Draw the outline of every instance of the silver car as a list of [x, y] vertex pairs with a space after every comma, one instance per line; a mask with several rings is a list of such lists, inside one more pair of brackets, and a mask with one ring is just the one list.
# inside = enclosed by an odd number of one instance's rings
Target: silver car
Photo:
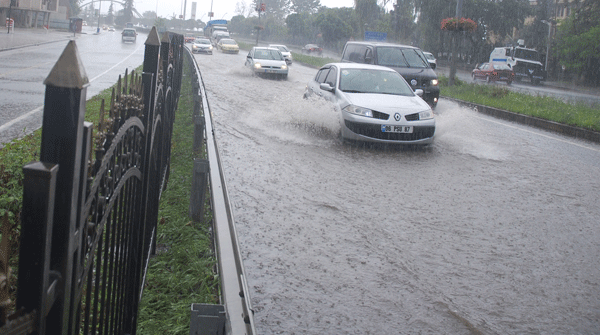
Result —
[[316, 95], [332, 102], [336, 111], [340, 111], [341, 119], [341, 134], [343, 139], [369, 142], [390, 143], [400, 143], [426, 145], [433, 142], [435, 130], [435, 121], [433, 112], [430, 106], [420, 97], [424, 92], [420, 89], [413, 91], [409, 84], [395, 71], [389, 68], [375, 65], [352, 63], [330, 63], [320, 68], [313, 80], [308, 83], [304, 95], [305, 99]]
[[288, 49], [287, 46], [279, 44], [270, 44], [269, 47], [272, 48], [277, 48], [282, 54], [287, 64], [290, 65], [293, 63], [293, 58], [291, 52], [292, 51]]
[[213, 47], [210, 40], [206, 38], [196, 38], [193, 43], [192, 46], [192, 53], [202, 53], [211, 54], [212, 56], [213, 51]]
[[288, 75], [288, 67], [281, 52], [277, 48], [259, 47], [253, 47], [247, 56], [245, 65], [252, 69], [253, 72], [257, 74], [270, 74], [280, 76], [285, 79]]

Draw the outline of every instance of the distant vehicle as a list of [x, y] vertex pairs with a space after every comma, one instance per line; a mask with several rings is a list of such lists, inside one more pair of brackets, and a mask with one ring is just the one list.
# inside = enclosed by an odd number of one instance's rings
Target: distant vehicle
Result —
[[133, 28], [134, 26], [132, 22], [128, 22], [125, 24], [125, 28]]
[[227, 38], [222, 38], [218, 43], [217, 48], [220, 49], [223, 53], [227, 53], [238, 54], [239, 52], [239, 46], [235, 40]]
[[524, 40], [519, 40], [517, 47], [498, 47], [493, 50], [490, 55], [489, 62], [499, 63], [504, 62], [513, 70], [517, 81], [526, 80], [536, 85], [547, 79], [547, 73], [544, 69], [540, 59], [539, 53], [534, 49], [526, 48], [524, 44]]
[[472, 80], [480, 79], [484, 80], [488, 83], [492, 82], [501, 81], [505, 82], [510, 86], [515, 77], [513, 70], [505, 63], [483, 63], [472, 71]]
[[285, 60], [288, 65], [291, 65], [293, 61], [293, 56], [292, 58], [291, 50], [288, 49], [287, 46], [279, 44], [270, 44], [269, 47], [273, 48], [277, 48], [282, 54]]
[[195, 37], [193, 33], [186, 33], [184, 36], [184, 43], [192, 43], [195, 39]]
[[209, 38], [211, 38], [212, 37], [214, 32], [217, 31], [227, 31], [227, 20], [211, 20], [206, 23], [206, 25], [203, 29], [204, 35]]
[[422, 89], [413, 90], [403, 77], [396, 71], [387, 67], [367, 64], [353, 63], [330, 63], [320, 68], [314, 78], [307, 84], [304, 97], [309, 98], [314, 96], [326, 99], [334, 105], [335, 110], [340, 112], [341, 135], [343, 139], [368, 142], [385, 143], [395, 143], [426, 145], [433, 142], [435, 130], [435, 121], [432, 109], [419, 95], [424, 94]]
[[111, 26], [108, 28], [108, 31], [113, 31], [114, 33], [115, 29], [115, 28]]
[[82, 26], [87, 26], [88, 25], [87, 21], [82, 21]]
[[429, 64], [432, 69], [436, 69], [437, 65], [437, 61], [435, 57], [432, 53], [428, 52], [423, 52], [426, 58], [429, 63]]
[[432, 70], [421, 49], [412, 46], [381, 42], [366, 41], [362, 42], [356, 41], [350, 41], [346, 43], [343, 51], [341, 61], [379, 65], [389, 67], [401, 74], [414, 90], [419, 89], [424, 90], [423, 98], [427, 103], [434, 108], [437, 104], [440, 91], [438, 78], [436, 73]]
[[218, 43], [221, 38], [228, 38], [230, 37], [228, 32], [224, 31], [215, 31], [212, 35], [212, 41], [214, 46], [216, 47]]
[[124, 28], [122, 32], [122, 43], [129, 42], [135, 43], [136, 41], [137, 33], [135, 29], [133, 28]]
[[316, 53], [319, 55], [321, 55], [323, 50], [322, 48], [315, 44], [306, 44], [301, 50], [302, 53], [310, 54], [312, 53]]
[[211, 41], [207, 38], [196, 38], [192, 45], [192, 53], [204, 53], [212, 55], [213, 51], [213, 47]]
[[247, 66], [256, 74], [272, 74], [286, 79], [288, 76], [288, 68], [282, 54], [278, 49], [265, 47], [253, 47], [247, 56], [245, 64]]

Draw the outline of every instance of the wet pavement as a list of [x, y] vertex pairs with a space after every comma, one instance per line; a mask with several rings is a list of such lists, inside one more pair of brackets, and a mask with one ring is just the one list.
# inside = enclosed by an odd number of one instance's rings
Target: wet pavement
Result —
[[0, 30], [0, 51], [3, 51], [30, 46], [63, 41], [73, 38], [73, 33], [63, 30], [40, 28], [16, 28], [7, 33], [8, 29], [7, 27], [4, 31]]
[[226, 55], [216, 52], [213, 56], [197, 55], [215, 122], [214, 130], [219, 143], [259, 334], [591, 334], [600, 332], [600, 258], [597, 199], [600, 195], [600, 145], [565, 138], [536, 129], [488, 117], [443, 99], [438, 106], [436, 141], [426, 150], [353, 146], [339, 142], [339, 116], [322, 102], [301, 99], [305, 84], [317, 71], [297, 64], [292, 65], [287, 82], [257, 77], [244, 67], [244, 55]]

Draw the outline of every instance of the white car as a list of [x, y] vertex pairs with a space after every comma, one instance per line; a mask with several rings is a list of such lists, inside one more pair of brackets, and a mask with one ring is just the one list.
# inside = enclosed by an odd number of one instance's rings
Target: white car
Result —
[[435, 57], [432, 53], [428, 52], [423, 52], [429, 64], [432, 69], [436, 69], [437, 65], [437, 61]]
[[209, 39], [205, 38], [196, 38], [193, 43], [192, 46], [192, 53], [202, 53], [211, 54], [212, 56], [213, 51], [213, 47], [211, 42]]
[[269, 47], [272, 48], [277, 48], [282, 54], [285, 60], [288, 65], [291, 65], [293, 61], [293, 56], [292, 58], [291, 50], [288, 49], [287, 46], [279, 44], [270, 44]]
[[247, 56], [245, 65], [251, 68], [254, 73], [259, 74], [275, 75], [286, 79], [288, 75], [288, 67], [281, 52], [277, 48], [259, 47], [253, 47]]
[[332, 102], [335, 110], [340, 112], [341, 118], [341, 135], [343, 139], [368, 142], [414, 144], [423, 145], [432, 144], [435, 131], [435, 121], [432, 109], [420, 96], [424, 93], [422, 89], [413, 90], [400, 74], [390, 68], [374, 65], [354, 63], [330, 63], [320, 68], [313, 80], [308, 82], [304, 95], [305, 99], [316, 95]]

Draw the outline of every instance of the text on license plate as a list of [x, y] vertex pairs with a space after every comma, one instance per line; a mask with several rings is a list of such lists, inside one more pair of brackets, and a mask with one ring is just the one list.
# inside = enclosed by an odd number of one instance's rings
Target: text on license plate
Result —
[[274, 70], [265, 69], [265, 73], [275, 73], [278, 71]]
[[386, 125], [382, 125], [381, 128], [382, 132], [401, 133], [413, 133], [413, 127], [411, 126], [404, 126]]

